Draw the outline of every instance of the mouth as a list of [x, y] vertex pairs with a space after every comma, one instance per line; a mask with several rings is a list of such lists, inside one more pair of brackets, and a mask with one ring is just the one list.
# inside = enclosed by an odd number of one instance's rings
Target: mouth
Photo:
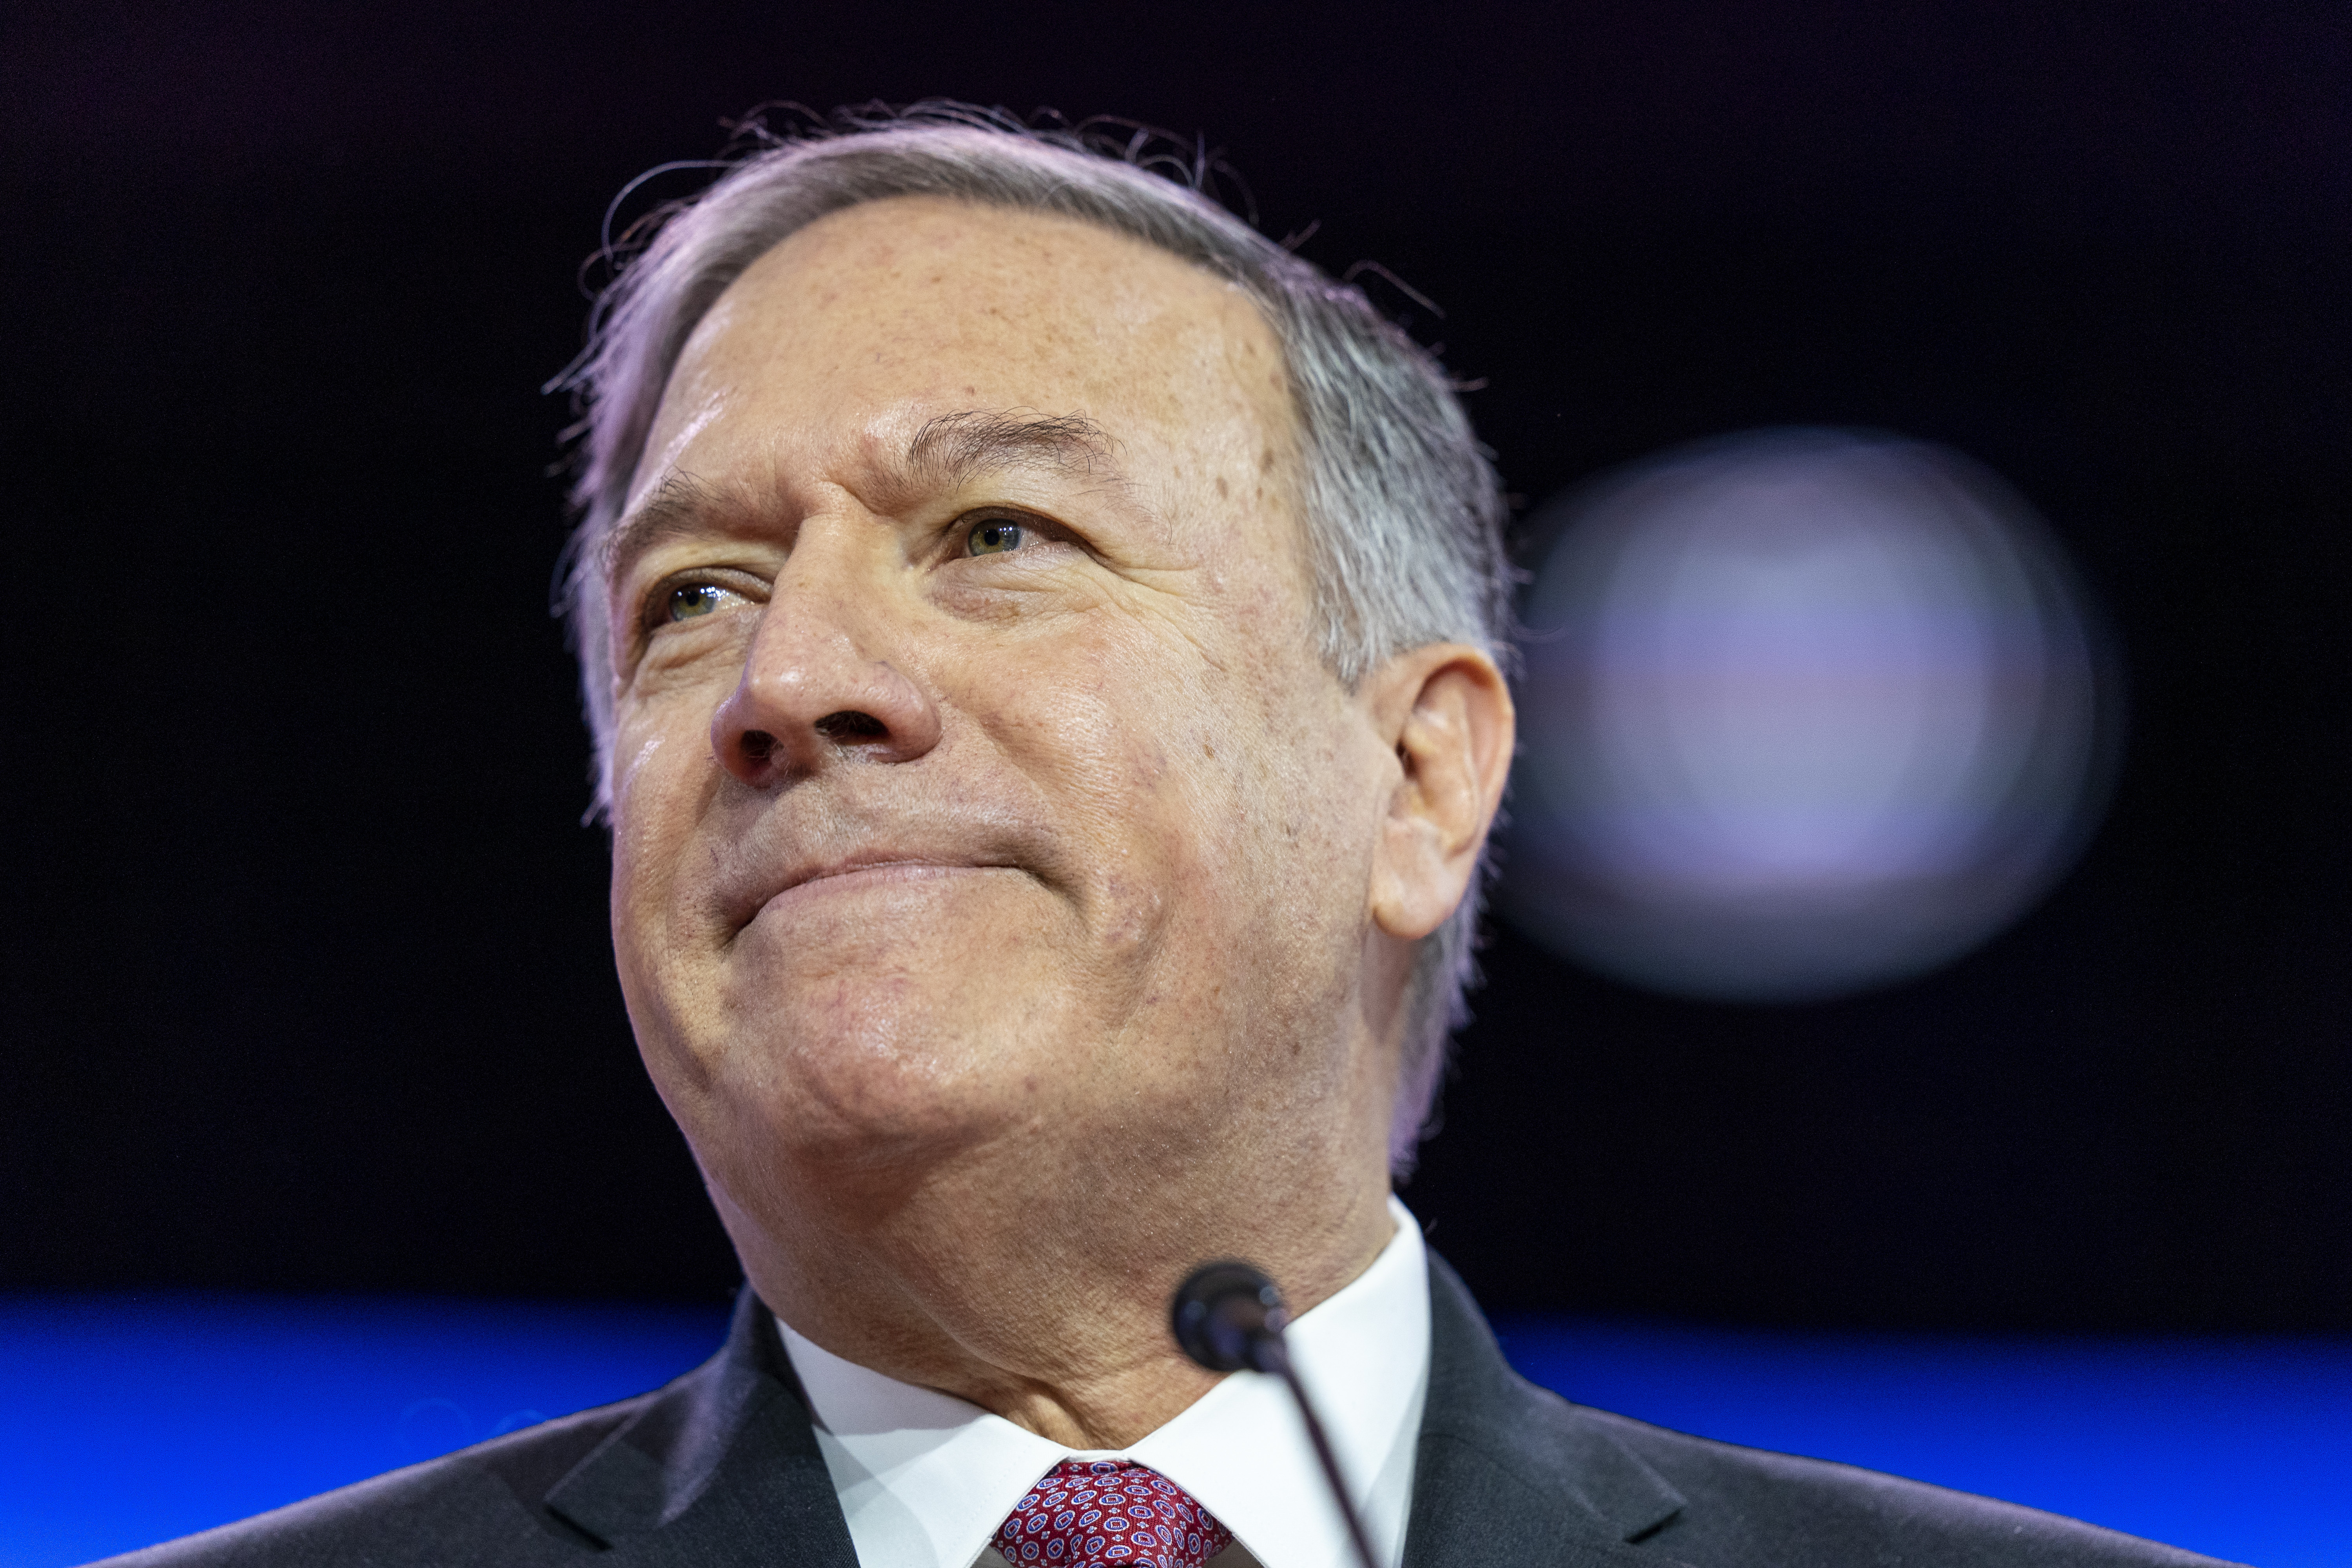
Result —
[[763, 914], [807, 906], [829, 898], [899, 887], [909, 888], [971, 876], [1018, 873], [1020, 868], [1008, 860], [946, 858], [875, 850], [793, 869], [768, 896], [740, 910], [734, 927], [739, 931]]

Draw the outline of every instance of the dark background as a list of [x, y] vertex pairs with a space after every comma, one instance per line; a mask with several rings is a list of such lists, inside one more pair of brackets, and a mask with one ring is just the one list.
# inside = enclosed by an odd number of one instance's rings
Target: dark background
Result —
[[2116, 625], [2134, 700], [2116, 803], [2077, 871], [2021, 924], [1944, 973], [1868, 999], [1777, 1010], [1672, 1003], [1604, 983], [1499, 931], [1442, 1132], [1406, 1195], [1491, 1306], [1813, 1324], [2352, 1329], [2352, 1091], [2346, 524], [2352, 464], [2352, 27], [2340, 5], [1491, 5], [1189, 13], [1112, 1], [945, 12], [845, 5], [13, 7], [0, 27], [6, 556], [5, 1047], [0, 1047], [0, 1287], [192, 1286], [718, 1298], [738, 1277], [682, 1144], [639, 1071], [612, 974], [571, 667], [544, 601], [565, 521], [549, 468], [567, 409], [536, 391], [580, 342], [579, 268], [611, 195], [650, 163], [716, 152], [723, 118], [778, 96], [817, 105], [937, 94], [1147, 120], [1227, 148], [1276, 237], [1321, 222], [1305, 251], [1333, 269], [1373, 257], [1447, 310], [1412, 327], [1444, 344], [1514, 489], [1531, 499], [1673, 442], [1769, 423], [1868, 424], [1954, 444], [2001, 472], [2048, 515]]

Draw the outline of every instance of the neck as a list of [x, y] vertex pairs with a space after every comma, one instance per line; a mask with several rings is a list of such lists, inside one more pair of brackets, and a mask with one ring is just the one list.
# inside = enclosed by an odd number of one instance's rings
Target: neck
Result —
[[[839, 1170], [800, 1172], [750, 1194], [716, 1179], [709, 1184], [755, 1289], [795, 1330], [832, 1352], [899, 1380], [949, 1393], [1073, 1449], [1123, 1449], [1182, 1411], [1218, 1381], [1175, 1348], [1167, 1327], [1168, 1302], [1178, 1283], [1203, 1260], [1244, 1256], [1281, 1283], [1295, 1312], [1309, 1309], [1360, 1274], [1393, 1234], [1382, 1148], [1353, 1138], [1354, 1158], [1337, 1162], [1329, 1149], [1293, 1147], [1287, 1158], [1232, 1160], [1232, 1151], [1198, 1151], [1172, 1163], [1127, 1145], [1093, 1170], [1042, 1169], [1033, 1152], [982, 1151], [922, 1173], [859, 1173], [856, 1191], [844, 1191]], [[1202, 1181], [1200, 1172], [1255, 1172], [1253, 1181]]]

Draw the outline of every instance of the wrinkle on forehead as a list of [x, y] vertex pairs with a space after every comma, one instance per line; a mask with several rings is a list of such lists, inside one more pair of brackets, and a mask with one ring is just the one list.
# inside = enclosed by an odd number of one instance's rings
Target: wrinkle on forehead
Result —
[[906, 196], [869, 202], [826, 216], [787, 237], [753, 262], [702, 319], [676, 364], [640, 485], [648, 500], [667, 468], [719, 477], [759, 446], [781, 457], [774, 477], [787, 485], [821, 470], [889, 512], [891, 481], [903, 473], [918, 490], [936, 468], [982, 464], [1084, 479], [1171, 524], [1208, 512], [1260, 512], [1285, 522], [1275, 548], [1306, 566], [1299, 412], [1278, 338], [1257, 301], [1232, 280], [1144, 241], [1077, 218], [933, 197]]
[[[937, 374], [935, 409], [1023, 405], [1101, 414], [1115, 405], [1162, 414], [1181, 382], [1223, 382], [1251, 416], [1276, 428], [1296, 426], [1297, 411], [1274, 331], [1255, 300], [1231, 280], [1148, 242], [1076, 217], [927, 196], [897, 196], [844, 208], [799, 229], [761, 256], [728, 288], [692, 333], [674, 374], [729, 381], [756, 380], [783, 362], [796, 374], [850, 380]], [[1025, 376], [1050, 376], [1059, 387], [972, 385], [940, 363], [963, 353]], [[746, 317], [792, 321], [793, 342], [746, 327]]]
[[[663, 442], [658, 454], [649, 447], [641, 457], [633, 480], [632, 493], [623, 510], [624, 517], [635, 512], [646, 501], [645, 486], [657, 476], [666, 479], [676, 474], [676, 465], [693, 441], [724, 413], [726, 399], [722, 393], [706, 387], [693, 410]], [[674, 367], [671, 385], [677, 384]]]

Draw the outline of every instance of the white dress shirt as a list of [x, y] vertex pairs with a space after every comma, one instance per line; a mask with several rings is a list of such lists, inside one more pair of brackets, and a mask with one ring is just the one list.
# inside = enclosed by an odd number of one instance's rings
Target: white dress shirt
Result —
[[[1233, 1532], [1235, 1545], [1213, 1561], [1222, 1568], [1351, 1568], [1351, 1546], [1296, 1409], [1278, 1380], [1252, 1373], [1231, 1373], [1191, 1406], [1123, 1451], [1072, 1451], [957, 1397], [893, 1379], [825, 1352], [778, 1320], [786, 1352], [811, 1402], [816, 1436], [845, 1512], [861, 1568], [996, 1568], [991, 1538], [1035, 1481], [1063, 1459], [1125, 1458], [1150, 1467], [1187, 1491]], [[1430, 1322], [1425, 1254], [1417, 1221], [1391, 1197], [1396, 1234], [1360, 1277], [1297, 1319], [1286, 1332], [1293, 1362], [1314, 1400], [1383, 1568], [1400, 1563], [1428, 1374]]]

